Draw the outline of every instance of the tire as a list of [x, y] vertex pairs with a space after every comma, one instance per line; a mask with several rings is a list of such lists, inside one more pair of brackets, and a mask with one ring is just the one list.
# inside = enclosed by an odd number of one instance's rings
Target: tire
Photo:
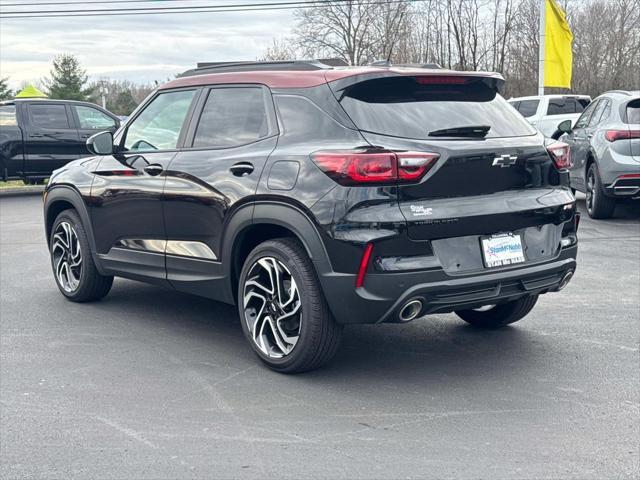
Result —
[[538, 295], [532, 295], [523, 298], [494, 306], [488, 309], [462, 310], [454, 312], [463, 320], [475, 327], [487, 329], [493, 329], [500, 328], [517, 321], [526, 316], [534, 307], [538, 299]]
[[586, 204], [588, 215], [594, 219], [607, 219], [612, 217], [616, 206], [616, 199], [607, 196], [602, 186], [597, 165], [594, 161], [588, 168], [585, 190], [586, 190]]
[[[85, 229], [76, 211], [72, 210], [65, 210], [56, 217], [51, 232], [49, 245], [53, 272], [56, 283], [61, 293], [68, 299], [74, 302], [86, 302], [98, 300], [107, 295], [111, 288], [113, 281], [113, 277], [100, 275], [94, 263]], [[66, 247], [67, 242], [71, 247]]]
[[[342, 325], [336, 324], [325, 299], [315, 269], [305, 250], [297, 240], [289, 238], [280, 238], [267, 241], [257, 246], [248, 256], [240, 274], [238, 290], [238, 304], [243, 332], [253, 350], [264, 363], [274, 370], [284, 373], [298, 373], [315, 369], [327, 363], [337, 352], [342, 333]], [[278, 320], [272, 321], [269, 311]], [[280, 285], [280, 296], [277, 289], [274, 285]]]

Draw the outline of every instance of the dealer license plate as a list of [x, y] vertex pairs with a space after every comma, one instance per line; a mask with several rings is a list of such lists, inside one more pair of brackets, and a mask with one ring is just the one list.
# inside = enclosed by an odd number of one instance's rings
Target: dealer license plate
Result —
[[485, 266], [491, 268], [521, 263], [526, 261], [523, 250], [521, 238], [519, 234], [508, 233], [481, 238], [482, 249]]

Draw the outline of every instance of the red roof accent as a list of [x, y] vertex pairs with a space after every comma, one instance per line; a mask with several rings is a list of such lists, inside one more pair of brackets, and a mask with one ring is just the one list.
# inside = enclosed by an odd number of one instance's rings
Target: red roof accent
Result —
[[329, 82], [348, 77], [367, 74], [388, 73], [392, 75], [423, 76], [433, 75], [438, 76], [461, 76], [497, 78], [502, 79], [501, 75], [490, 72], [470, 72], [439, 69], [371, 67], [346, 67], [323, 70], [279, 71], [269, 71], [265, 70], [257, 71], [223, 72], [189, 76], [173, 80], [160, 86], [159, 90], [190, 86], [225, 84], [262, 84], [272, 88], [304, 88], [317, 86]]

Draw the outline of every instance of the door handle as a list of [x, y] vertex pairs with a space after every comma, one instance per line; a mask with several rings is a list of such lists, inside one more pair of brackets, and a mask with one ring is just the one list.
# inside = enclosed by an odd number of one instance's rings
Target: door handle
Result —
[[161, 165], [157, 164], [151, 164], [145, 167], [144, 166], [144, 171], [148, 174], [152, 176], [156, 176], [162, 173], [164, 169]]
[[230, 167], [230, 171], [236, 176], [240, 177], [251, 174], [254, 170], [254, 166], [248, 162], [240, 162], [235, 164]]
[[87, 139], [92, 135], [90, 134], [83, 134], [79, 136], [81, 137], [79, 138], [83, 139]]
[[43, 138], [46, 136], [43, 134], [31, 134], [30, 133], [29, 138]]

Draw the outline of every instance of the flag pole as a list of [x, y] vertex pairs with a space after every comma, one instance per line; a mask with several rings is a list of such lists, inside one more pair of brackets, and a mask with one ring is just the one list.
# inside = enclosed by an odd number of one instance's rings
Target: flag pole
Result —
[[544, 95], [544, 80], [545, 46], [545, 38], [546, 16], [546, 0], [540, 0], [540, 4], [539, 33], [539, 46], [538, 91], [538, 95]]

